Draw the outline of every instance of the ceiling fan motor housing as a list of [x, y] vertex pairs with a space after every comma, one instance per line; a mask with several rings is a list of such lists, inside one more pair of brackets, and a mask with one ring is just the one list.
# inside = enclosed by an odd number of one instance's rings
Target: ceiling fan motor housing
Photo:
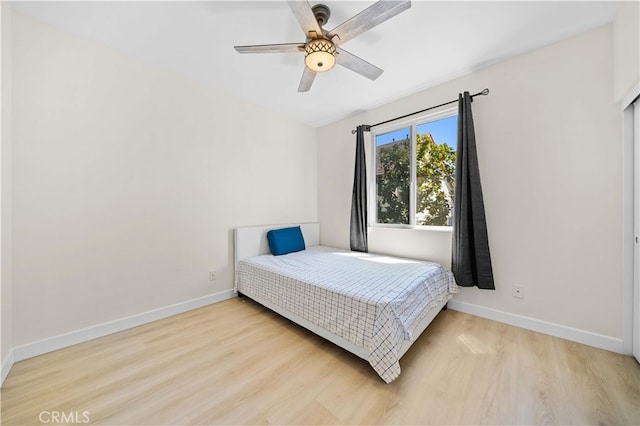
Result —
[[330, 17], [330, 9], [326, 5], [322, 4], [318, 4], [314, 6], [313, 5], [312, 10], [314, 15], [318, 23], [321, 27], [327, 23]]

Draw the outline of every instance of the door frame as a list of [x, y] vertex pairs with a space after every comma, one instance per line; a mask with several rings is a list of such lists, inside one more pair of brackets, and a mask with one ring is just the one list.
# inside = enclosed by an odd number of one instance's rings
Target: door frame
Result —
[[636, 359], [640, 362], [640, 99], [636, 99], [633, 105], [633, 126], [634, 160], [634, 265], [632, 301], [632, 352]]
[[[630, 355], [634, 354], [640, 363], [640, 325], [638, 321], [639, 312], [638, 300], [640, 296], [640, 248], [640, 244], [636, 244], [636, 237], [640, 238], [640, 143], [638, 137], [640, 122], [635, 118], [640, 112], [640, 102], [637, 98], [640, 94], [640, 83], [630, 91], [621, 103], [622, 113], [622, 200], [623, 207], [622, 228], [622, 268], [622, 329], [623, 353]], [[636, 106], [634, 112], [634, 100]]]

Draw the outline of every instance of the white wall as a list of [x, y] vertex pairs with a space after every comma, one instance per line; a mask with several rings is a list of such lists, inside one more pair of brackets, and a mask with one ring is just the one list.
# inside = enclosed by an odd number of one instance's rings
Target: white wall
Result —
[[4, 380], [12, 362], [11, 342], [12, 338], [12, 281], [11, 214], [11, 126], [12, 82], [11, 53], [11, 40], [12, 18], [11, 9], [8, 2], [0, 2], [0, 20], [1, 24], [0, 43], [0, 94], [1, 104], [0, 127], [0, 232], [0, 322], [0, 360], [2, 368], [0, 382]]
[[613, 23], [614, 51], [614, 95], [616, 101], [620, 101], [628, 94], [630, 90], [635, 89], [636, 96], [638, 94], [640, 82], [640, 2], [636, 1], [626, 1], [622, 2], [618, 2], [616, 15]]
[[[497, 289], [491, 292], [467, 287], [454, 299], [486, 310], [493, 310], [606, 336], [617, 342], [621, 337], [621, 181], [620, 112], [613, 101], [612, 26], [606, 26], [492, 66], [320, 129], [318, 144], [319, 210], [322, 243], [348, 248], [349, 222], [355, 143], [351, 130], [358, 124], [371, 124], [457, 98], [458, 93], [467, 90], [474, 94], [488, 86], [491, 95], [476, 98], [473, 107], [491, 250]], [[404, 229], [370, 228], [370, 250], [450, 263], [451, 237], [449, 232]], [[511, 297], [512, 285], [524, 287], [524, 301]]]
[[[317, 131], [217, 91], [59, 31], [15, 13], [13, 17], [13, 303], [14, 347], [180, 302], [231, 289], [233, 273], [232, 230], [234, 226], [317, 220]], [[208, 270], [217, 270], [217, 282], [208, 281]]]

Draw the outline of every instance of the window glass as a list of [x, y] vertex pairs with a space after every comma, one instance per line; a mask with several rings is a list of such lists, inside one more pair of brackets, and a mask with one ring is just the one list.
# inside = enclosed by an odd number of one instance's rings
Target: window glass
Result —
[[409, 224], [410, 217], [409, 213], [411, 174], [411, 159], [410, 128], [405, 128], [376, 136], [376, 210], [378, 223], [397, 224]]
[[457, 115], [443, 119], [421, 124], [416, 126], [416, 212], [415, 225], [421, 225], [452, 226], [452, 215], [455, 175], [456, 154], [455, 150], [457, 135]]

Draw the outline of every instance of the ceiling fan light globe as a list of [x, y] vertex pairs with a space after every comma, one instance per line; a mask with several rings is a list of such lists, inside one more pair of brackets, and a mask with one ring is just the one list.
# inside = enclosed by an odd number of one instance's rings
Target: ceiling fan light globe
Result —
[[305, 46], [305, 63], [308, 68], [316, 72], [322, 72], [330, 70], [335, 65], [336, 61], [335, 55], [336, 51], [335, 45], [329, 40], [319, 38], [309, 41]]
[[308, 55], [305, 59], [305, 63], [307, 67], [316, 72], [322, 72], [330, 70], [334, 66], [336, 61], [335, 56], [329, 53], [325, 52], [315, 52]]

